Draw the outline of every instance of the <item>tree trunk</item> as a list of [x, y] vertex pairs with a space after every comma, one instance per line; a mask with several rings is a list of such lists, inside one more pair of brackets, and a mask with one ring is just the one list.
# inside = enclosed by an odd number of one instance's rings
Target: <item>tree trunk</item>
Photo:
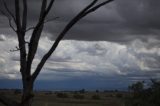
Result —
[[23, 92], [21, 102], [21, 106], [31, 106], [32, 105], [33, 97], [34, 97], [33, 90], [33, 82], [31, 81], [24, 81], [23, 84]]

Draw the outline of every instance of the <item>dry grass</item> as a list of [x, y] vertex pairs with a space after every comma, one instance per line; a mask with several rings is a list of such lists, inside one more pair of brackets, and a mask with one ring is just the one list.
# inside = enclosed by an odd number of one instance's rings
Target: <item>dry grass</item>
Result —
[[[45, 93], [36, 93], [35, 96], [33, 104], [33, 106], [123, 106], [124, 102], [123, 104], [123, 98], [120, 98], [116, 97], [114, 93], [98, 93], [92, 92], [81, 94], [84, 95], [84, 98], [82, 99], [73, 98], [75, 97], [72, 95], [76, 95], [76, 94], [69, 92], [67, 92], [68, 97], [66, 98], [58, 98], [56, 95], [56, 93], [47, 94]], [[20, 94], [16, 95], [13, 93], [8, 93], [9, 97], [14, 98], [14, 99], [19, 100], [20, 98]], [[93, 94], [94, 96], [95, 94], [100, 96], [100, 99], [96, 100], [92, 98]], [[0, 106], [3, 106], [1, 103]]]

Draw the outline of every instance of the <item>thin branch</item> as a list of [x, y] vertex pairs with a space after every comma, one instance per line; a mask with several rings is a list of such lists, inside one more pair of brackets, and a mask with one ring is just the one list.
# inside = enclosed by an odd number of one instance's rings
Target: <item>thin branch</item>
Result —
[[12, 24], [12, 20], [11, 19], [7, 19], [9, 20], [9, 24], [13, 31], [16, 32], [16, 30], [13, 26]]
[[54, 17], [56, 18], [49, 19], [44, 21], [44, 23], [48, 23], [49, 22], [54, 21], [60, 17]]
[[[44, 21], [43, 23], [47, 23], [55, 20], [59, 18], [60, 17], [54, 17], [56, 18], [49, 19]], [[31, 30], [34, 30], [35, 29], [34, 25], [33, 27], [30, 27], [26, 29], [26, 33], [27, 32]]]
[[49, 12], [50, 11], [55, 0], [51, 0], [46, 10], [44, 15], [46, 15], [43, 17], [47, 17], [46, 16]]
[[115, 1], [113, 0], [109, 0], [105, 1], [93, 7], [87, 11], [86, 11], [85, 15], [86, 14], [93, 12], [102, 6], [110, 2]]
[[100, 7], [114, 0], [109, 0], [104, 3], [102, 3], [92, 8], [92, 6], [94, 6], [98, 0], [95, 0], [92, 2], [85, 8], [76, 16], [70, 21], [59, 35], [50, 49], [43, 57], [39, 64], [38, 65], [35, 71], [32, 75], [33, 80], [35, 80], [38, 75], [40, 72], [45, 63], [49, 57], [50, 57], [57, 47], [59, 43], [63, 38], [66, 34], [73, 26], [74, 25], [81, 19], [85, 16], [90, 13], [90, 12], [86, 12], [89, 11], [91, 10], [89, 9], [93, 10], [91, 12], [92, 12], [99, 8]]
[[[12, 52], [19, 51], [21, 48], [17, 46], [14, 48], [17, 48], [9, 51]], [[26, 42], [24, 43], [29, 45], [29, 42], [25, 41]]]
[[12, 52], [13, 52], [21, 50], [20, 49], [20, 48], [16, 46], [15, 48], [17, 48], [9, 51]]
[[15, 52], [20, 50], [21, 49], [16, 50], [12, 49], [14, 50], [10, 50], [10, 52]]
[[34, 30], [36, 28], [34, 27], [31, 27], [27, 28], [25, 32], [27, 32], [31, 30]]
[[3, 3], [5, 8], [10, 16], [13, 18], [14, 22], [16, 22], [16, 19], [14, 15], [9, 9], [5, 1], [3, 0], [2, 0], [2, 4]]
[[0, 11], [2, 15], [3, 15], [8, 19], [9, 25], [12, 29], [15, 33], [16, 31], [16, 30], [12, 24], [12, 19], [6, 14], [1, 10]]

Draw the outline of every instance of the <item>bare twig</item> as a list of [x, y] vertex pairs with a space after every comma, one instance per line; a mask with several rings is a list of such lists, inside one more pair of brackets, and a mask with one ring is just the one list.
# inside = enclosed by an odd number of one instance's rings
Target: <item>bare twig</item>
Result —
[[54, 21], [60, 17], [54, 17], [56, 18], [49, 19], [44, 21], [44, 23], [48, 23], [49, 22]]
[[3, 0], [1, 0], [4, 5], [5, 8], [10, 16], [13, 18], [14, 22], [16, 22], [16, 19], [14, 15], [9, 9], [5, 1]]
[[46, 17], [49, 12], [51, 9], [55, 0], [51, 0], [46, 10], [45, 11], [44, 17]]
[[20, 49], [20, 48], [16, 46], [15, 48], [17, 48], [9, 51], [12, 52], [13, 52], [21, 50]]
[[9, 17], [4, 11], [0, 10], [1, 14], [3, 15], [8, 19], [9, 25], [12, 29], [15, 33], [16, 31], [16, 30], [12, 24], [12, 18]]
[[93, 12], [99, 8], [100, 7], [110, 2], [115, 1], [113, 0], [108, 0], [106, 1], [105, 1], [93, 7], [87, 11], [86, 11], [85, 15], [86, 14]]
[[[54, 17], [56, 18], [49, 19], [44, 21], [43, 23], [47, 23], [55, 20], [59, 18], [60, 17]], [[26, 29], [26, 33], [27, 32], [31, 30], [34, 30], [35, 29], [34, 25], [33, 27], [30, 27]]]
[[[12, 52], [19, 51], [21, 48], [17, 46], [14, 48], [17, 48], [9, 51]], [[25, 41], [26, 42], [24, 43], [29, 45], [29, 42]]]

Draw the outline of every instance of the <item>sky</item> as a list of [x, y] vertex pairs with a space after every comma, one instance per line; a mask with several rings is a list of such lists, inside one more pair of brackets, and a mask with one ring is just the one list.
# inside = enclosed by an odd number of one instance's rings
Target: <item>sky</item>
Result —
[[[90, 14], [77, 23], [66, 35], [50, 58], [46, 63], [35, 83], [35, 89], [71, 90], [75, 90], [84, 88], [89, 90], [100, 89], [127, 89], [128, 85], [137, 81], [148, 80], [152, 78], [160, 79], [160, 19], [160, 1], [156, 0], [114, 0], [114, 1], [102, 7], [95, 12]], [[93, 0], [56, 0], [47, 19], [51, 19], [56, 17], [60, 18], [46, 24], [44, 28], [36, 56], [33, 63], [32, 68], [33, 72], [40, 60], [54, 42], [55, 39], [65, 26], [75, 15]], [[19, 88], [22, 86], [20, 80], [21, 78], [19, 70], [19, 52], [9, 52], [12, 50], [18, 45], [16, 34], [11, 29], [8, 24], [8, 20], [0, 13], [0, 88]], [[36, 24], [40, 9], [41, 4], [41, 0], [28, 0], [29, 8], [28, 27], [32, 27]], [[5, 0], [10, 10], [14, 11], [14, 5], [13, 1]], [[26, 40], [28, 41], [32, 32], [30, 31], [26, 33]], [[0, 9], [4, 10], [2, 3], [0, 3]], [[105, 0], [99, 0], [99, 3]]]

